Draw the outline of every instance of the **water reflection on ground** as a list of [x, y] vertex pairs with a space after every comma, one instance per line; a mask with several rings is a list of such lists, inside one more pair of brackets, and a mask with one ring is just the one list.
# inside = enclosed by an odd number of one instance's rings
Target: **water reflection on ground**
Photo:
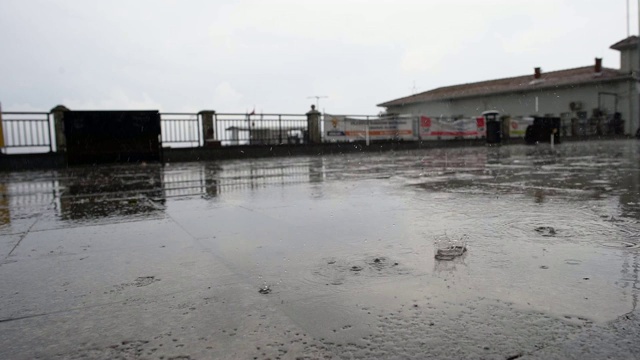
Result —
[[[635, 141], [564, 143], [555, 148], [516, 146], [428, 150], [157, 165], [152, 164], [9, 173], [0, 175], [0, 235], [8, 237], [29, 233], [136, 222], [151, 233], [154, 226], [175, 224], [183, 231], [183, 244], [193, 240], [254, 290], [267, 286], [272, 304], [314, 339], [307, 344], [292, 338], [300, 354], [346, 354], [358, 358], [381, 357], [401, 350], [409, 358], [424, 354], [439, 358], [498, 356], [532, 352], [563, 340], [582, 328], [601, 325], [637, 308], [640, 231], [640, 145]], [[434, 237], [468, 235], [468, 252], [452, 261], [434, 260]], [[7, 260], [20, 251], [12, 246], [2, 251]], [[446, 345], [454, 339], [465, 339], [455, 351]], [[92, 241], [109, 241], [103, 234]]]
[[640, 213], [640, 181], [639, 150], [634, 142], [571, 143], [558, 146], [553, 150], [548, 147], [524, 147], [518, 146], [483, 148], [441, 149], [384, 153], [378, 155], [352, 154], [341, 156], [284, 158], [201, 163], [168, 164], [164, 166], [155, 164], [77, 168], [64, 170], [2, 174], [0, 220], [6, 226], [15, 217], [8, 214], [21, 214], [24, 208], [34, 206], [52, 210], [60, 221], [95, 220], [102, 218], [150, 214], [155, 215], [163, 210], [167, 199], [195, 196], [212, 199], [220, 197], [224, 199], [229, 193], [320, 183], [325, 181], [389, 179], [399, 183], [404, 182], [431, 192], [508, 195], [526, 195], [537, 203], [544, 203], [549, 197], [567, 200], [609, 199], [617, 201], [618, 216], [636, 218]]

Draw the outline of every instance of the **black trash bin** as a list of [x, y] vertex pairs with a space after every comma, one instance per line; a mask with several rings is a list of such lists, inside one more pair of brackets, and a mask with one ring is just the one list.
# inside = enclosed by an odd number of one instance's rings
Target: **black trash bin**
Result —
[[487, 111], [482, 114], [485, 119], [486, 125], [486, 142], [489, 144], [496, 144], [501, 143], [502, 137], [502, 125], [499, 116], [500, 113], [496, 111]]

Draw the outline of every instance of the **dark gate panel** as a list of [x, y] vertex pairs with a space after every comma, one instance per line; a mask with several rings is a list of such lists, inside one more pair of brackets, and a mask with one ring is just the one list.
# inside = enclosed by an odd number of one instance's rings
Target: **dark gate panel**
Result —
[[161, 148], [159, 141], [161, 132], [160, 121], [160, 115], [158, 111], [69, 111], [64, 113], [64, 125], [67, 144], [67, 160], [70, 165], [81, 164], [151, 161], [159, 161]]

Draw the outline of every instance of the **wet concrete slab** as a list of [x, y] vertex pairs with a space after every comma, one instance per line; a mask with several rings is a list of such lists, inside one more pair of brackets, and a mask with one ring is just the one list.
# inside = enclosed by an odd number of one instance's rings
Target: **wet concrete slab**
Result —
[[5, 258], [12, 252], [23, 236], [20, 233], [15, 235], [0, 235], [0, 257]]
[[12, 358], [98, 358], [102, 359], [123, 358], [248, 358], [268, 352], [270, 356], [279, 353], [281, 346], [273, 347], [272, 343], [286, 343], [286, 352], [295, 350], [295, 333], [302, 340], [302, 331], [285, 316], [273, 310], [268, 299], [253, 297], [254, 289], [245, 285], [229, 284], [209, 289], [205, 288], [158, 296], [142, 295], [135, 299], [53, 313], [28, 319], [18, 320], [3, 324], [2, 339], [3, 349], [14, 351], [4, 353]]
[[[631, 340], [636, 330], [640, 244], [640, 144], [633, 140], [561, 144], [552, 149], [547, 145], [423, 150], [181, 164], [113, 166], [0, 174], [2, 198], [0, 215], [0, 358], [252, 358], [454, 358], [631, 358], [638, 352]], [[433, 258], [442, 239], [465, 239], [466, 253], [447, 262]]]

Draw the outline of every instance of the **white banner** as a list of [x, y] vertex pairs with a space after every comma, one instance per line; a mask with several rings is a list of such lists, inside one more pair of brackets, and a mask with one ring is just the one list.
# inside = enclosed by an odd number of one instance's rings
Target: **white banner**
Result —
[[532, 117], [525, 117], [521, 118], [510, 118], [509, 135], [511, 137], [524, 137], [525, 135], [526, 129], [528, 126], [533, 124], [534, 118]]
[[344, 116], [325, 115], [324, 120], [324, 137], [325, 141], [353, 141], [366, 140], [368, 135], [370, 140], [386, 140], [395, 139], [414, 140], [414, 125], [415, 117], [381, 118], [374, 118], [370, 120], [349, 118]]
[[482, 137], [486, 134], [484, 117], [460, 119], [453, 120], [449, 119], [430, 118], [425, 116], [420, 116], [420, 134], [422, 139], [434, 139], [438, 138], [442, 139], [465, 138], [473, 138]]

